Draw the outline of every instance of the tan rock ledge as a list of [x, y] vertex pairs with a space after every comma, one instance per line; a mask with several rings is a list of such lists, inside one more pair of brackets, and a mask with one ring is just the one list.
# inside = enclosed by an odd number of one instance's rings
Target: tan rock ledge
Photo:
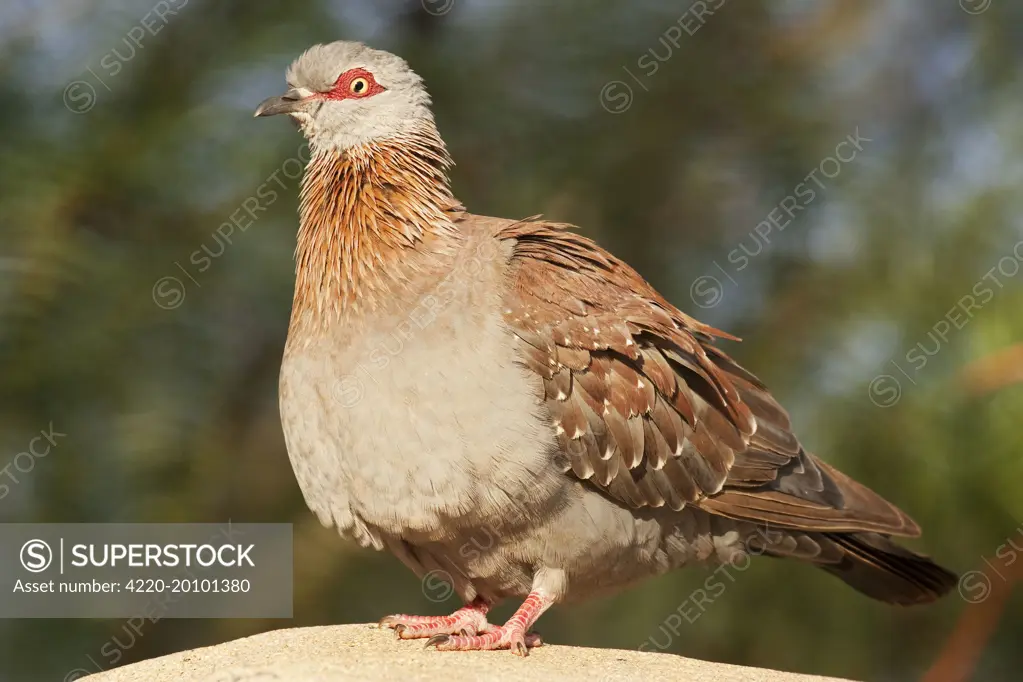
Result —
[[152, 659], [86, 678], [96, 682], [317, 682], [365, 681], [436, 682], [444, 679], [518, 682], [523, 680], [585, 682], [609, 681], [762, 682], [841, 682], [834, 678], [809, 676], [699, 661], [670, 654], [547, 645], [534, 650], [526, 660], [505, 652], [442, 652], [424, 649], [422, 641], [397, 641], [391, 631], [368, 625], [339, 625], [273, 631], [219, 645]]

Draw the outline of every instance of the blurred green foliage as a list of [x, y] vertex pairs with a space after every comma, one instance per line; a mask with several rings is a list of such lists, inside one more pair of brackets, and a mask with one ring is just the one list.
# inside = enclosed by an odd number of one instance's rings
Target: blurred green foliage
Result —
[[[0, 467], [48, 424], [68, 435], [48, 458], [37, 460], [0, 499], [0, 521], [289, 521], [295, 523], [295, 618], [291, 621], [159, 621], [135, 636], [116, 621], [10, 621], [0, 624], [3, 680], [63, 679], [70, 669], [105, 667], [279, 627], [372, 620], [395, 611], [441, 613], [457, 605], [431, 603], [398, 560], [344, 543], [306, 511], [288, 462], [278, 420], [276, 380], [290, 311], [297, 197], [293, 163], [303, 141], [285, 122], [250, 119], [256, 102], [281, 90], [286, 63], [311, 43], [354, 38], [404, 55], [428, 81], [442, 131], [455, 157], [455, 193], [475, 212], [517, 217], [540, 213], [576, 224], [627, 260], [684, 310], [746, 339], [726, 348], [770, 385], [790, 410], [807, 446], [898, 503], [922, 523], [926, 537], [915, 545], [962, 572], [982, 566], [1023, 523], [1022, 384], [982, 393], [967, 391], [962, 368], [1023, 338], [1023, 274], [1019, 270], [1023, 165], [1023, 5], [1005, 0], [783, 1], [636, 2], [467, 0], [257, 2], [185, 0], [45, 3], [22, 0], [0, 11]], [[936, 606], [902, 611], [869, 601], [811, 567], [754, 561], [666, 649], [698, 658], [871, 680], [915, 680], [934, 662], [967, 602], [955, 593]], [[651, 638], [664, 645], [663, 623], [708, 576], [694, 568], [600, 601], [555, 609], [539, 623], [546, 638], [557, 643], [634, 648]], [[1022, 668], [1023, 596], [1015, 593], [974, 674], [977, 680], [1018, 680]], [[255, 222], [225, 239], [216, 232], [276, 171], [275, 198]], [[783, 228], [763, 222], [817, 168], [821, 186]], [[870, 141], [834, 174], [835, 145], [856, 132]]]

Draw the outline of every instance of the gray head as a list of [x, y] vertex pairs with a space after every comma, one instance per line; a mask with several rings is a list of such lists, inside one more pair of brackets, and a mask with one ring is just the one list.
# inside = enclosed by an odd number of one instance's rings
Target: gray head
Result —
[[271, 97], [261, 103], [254, 116], [267, 116], [286, 113], [296, 121], [315, 149], [337, 148], [342, 150], [402, 135], [427, 123], [433, 125], [429, 96], [420, 77], [399, 57], [355, 42], [340, 41], [324, 45], [314, 45], [293, 62], [287, 72], [288, 91], [281, 96]]

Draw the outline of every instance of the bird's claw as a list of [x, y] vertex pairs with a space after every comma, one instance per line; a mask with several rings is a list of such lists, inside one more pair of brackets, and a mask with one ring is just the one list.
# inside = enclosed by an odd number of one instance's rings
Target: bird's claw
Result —
[[542, 638], [535, 632], [524, 633], [520, 628], [507, 626], [499, 627], [493, 626], [481, 635], [464, 636], [441, 634], [431, 637], [425, 644], [425, 648], [434, 647], [440, 651], [460, 651], [509, 649], [513, 654], [525, 657], [529, 655], [529, 649], [538, 647], [543, 645]]
[[439, 648], [441, 644], [447, 642], [450, 638], [450, 636], [445, 634], [441, 634], [439, 635], [435, 635], [429, 638], [426, 642], [423, 648], [429, 648], [432, 646], [436, 646]]
[[388, 627], [394, 630], [397, 639], [417, 639], [426, 638], [436, 635], [460, 635], [468, 637], [487, 630], [490, 626], [483, 612], [467, 607], [447, 616], [416, 616], [400, 614], [386, 616], [379, 621], [379, 627], [383, 628]]

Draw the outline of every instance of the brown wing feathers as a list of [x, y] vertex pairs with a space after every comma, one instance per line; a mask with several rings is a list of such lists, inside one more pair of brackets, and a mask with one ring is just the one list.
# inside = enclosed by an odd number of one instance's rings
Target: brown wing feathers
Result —
[[954, 587], [957, 577], [926, 558], [895, 545], [886, 535], [918, 536], [919, 527], [894, 505], [802, 449], [791, 430], [788, 415], [756, 378], [711, 344], [715, 338], [734, 338], [692, 319], [669, 304], [632, 269], [585, 238], [554, 225], [528, 220], [504, 228], [498, 238], [516, 240], [504, 318], [516, 336], [522, 362], [542, 378], [545, 398], [562, 449], [568, 458], [566, 470], [633, 508], [666, 506], [677, 511], [689, 504], [713, 514], [777, 530], [765, 552], [814, 562], [865, 594], [891, 603], [910, 604], [932, 601]]
[[870, 490], [805, 451], [791, 431], [788, 415], [758, 380], [711, 343], [716, 338], [734, 338], [694, 320], [672, 306], [627, 265], [564, 226], [529, 220], [504, 228], [497, 237], [515, 241], [505, 319], [517, 339], [520, 360], [542, 379], [545, 399], [562, 451], [568, 456], [567, 471], [634, 508], [667, 506], [678, 511], [690, 504], [718, 516], [774, 529], [766, 554], [812, 561], [870, 597], [897, 604], [924, 603], [935, 599], [954, 587], [957, 577], [925, 557], [899, 547], [887, 535], [918, 536], [919, 528], [907, 515]]
[[506, 301], [505, 318], [517, 337], [523, 362], [543, 379], [546, 402], [571, 471], [631, 506], [683, 508], [688, 503], [719, 515], [786, 527], [827, 531], [862, 530], [904, 535], [918, 534], [918, 528], [907, 516], [872, 492], [803, 451], [790, 429], [789, 417], [757, 379], [712, 344], [713, 338], [728, 336], [693, 319], [673, 307], [626, 264], [562, 225], [526, 221], [506, 227], [498, 237], [515, 240], [511, 294]]
[[708, 339], [715, 330], [690, 320], [669, 305], [627, 266], [577, 235], [537, 222], [510, 227], [502, 236], [516, 238], [514, 295], [506, 303], [505, 318], [517, 335], [525, 363], [543, 378], [546, 400], [574, 475], [593, 482], [628, 504], [639, 507], [668, 505], [676, 510], [722, 488], [738, 452], [743, 450], [757, 425], [729, 378], [706, 352], [698, 336]]

